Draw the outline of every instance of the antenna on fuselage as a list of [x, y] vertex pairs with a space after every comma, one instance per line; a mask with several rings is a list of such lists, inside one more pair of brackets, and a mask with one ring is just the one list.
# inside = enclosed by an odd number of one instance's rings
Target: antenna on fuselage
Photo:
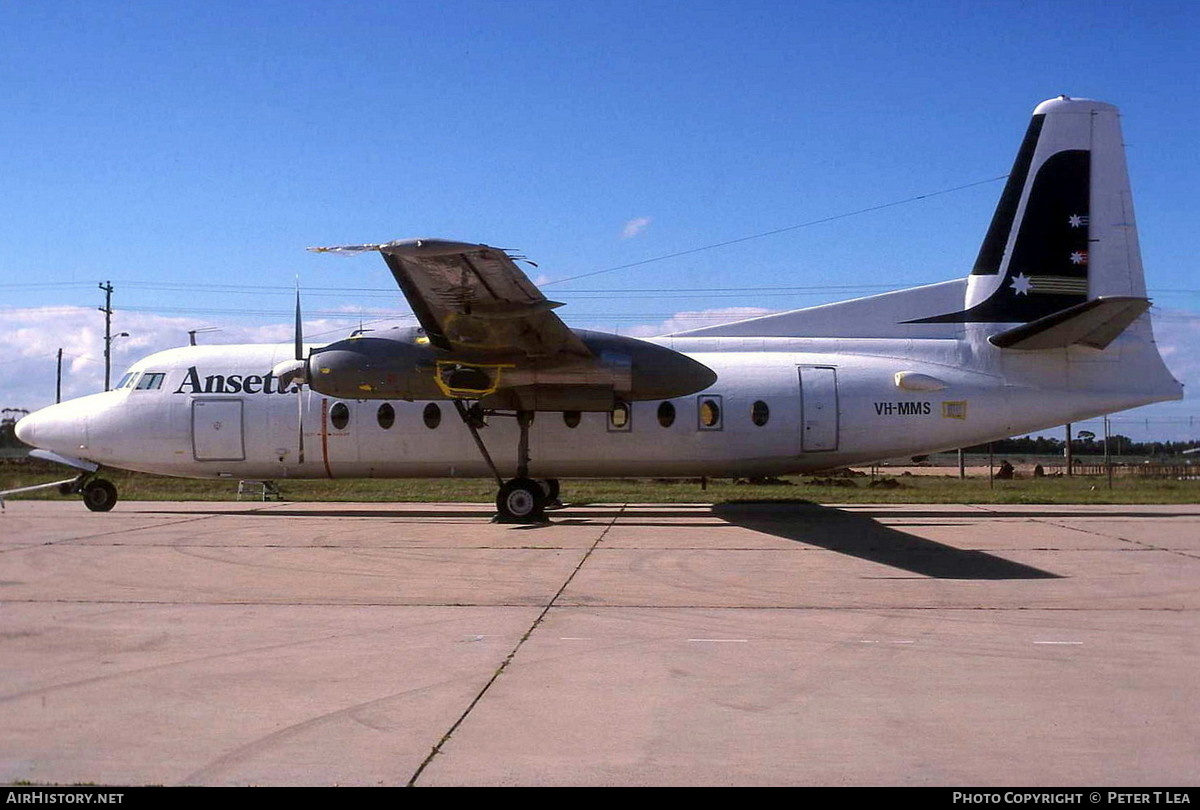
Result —
[[221, 327], [211, 326], [188, 330], [187, 332], [189, 339], [189, 346], [197, 346], [196, 335], [198, 334], [219, 331]]

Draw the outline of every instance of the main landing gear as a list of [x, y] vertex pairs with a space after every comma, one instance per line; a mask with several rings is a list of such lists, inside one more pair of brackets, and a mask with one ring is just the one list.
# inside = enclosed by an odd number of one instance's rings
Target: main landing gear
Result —
[[529, 523], [543, 521], [546, 507], [558, 504], [559, 484], [556, 479], [535, 480], [529, 477], [529, 429], [534, 417], [534, 411], [517, 411], [515, 415], [519, 428], [517, 476], [505, 483], [477, 431], [486, 425], [485, 417], [489, 415], [511, 415], [495, 411], [483, 411], [478, 404], [468, 407], [460, 400], [453, 400], [455, 407], [471, 434], [483, 458], [494, 475], [499, 488], [496, 498], [497, 516], [500, 521], [509, 522]]

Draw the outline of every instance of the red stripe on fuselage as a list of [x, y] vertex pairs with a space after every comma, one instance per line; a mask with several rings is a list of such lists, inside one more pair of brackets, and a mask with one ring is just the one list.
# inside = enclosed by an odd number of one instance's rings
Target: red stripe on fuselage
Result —
[[321, 402], [321, 440], [322, 454], [324, 466], [327, 476], [332, 479], [334, 477], [329, 463], [328, 446], [328, 399], [322, 397]]

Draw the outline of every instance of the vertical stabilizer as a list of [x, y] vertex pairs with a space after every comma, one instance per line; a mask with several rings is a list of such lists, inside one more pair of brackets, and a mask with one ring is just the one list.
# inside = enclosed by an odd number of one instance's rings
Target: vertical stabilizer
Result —
[[1120, 296], [1145, 298], [1145, 286], [1117, 108], [1106, 103], [1060, 96], [1037, 106], [968, 281], [963, 310], [922, 319], [910, 323], [1026, 323], [1044, 318], [1101, 297]]

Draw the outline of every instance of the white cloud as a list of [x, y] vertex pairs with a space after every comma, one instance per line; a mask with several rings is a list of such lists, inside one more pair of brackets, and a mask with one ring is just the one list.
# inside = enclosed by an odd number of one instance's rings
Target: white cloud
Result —
[[676, 313], [666, 320], [656, 324], [643, 324], [621, 329], [622, 334], [634, 337], [651, 337], [743, 320], [770, 314], [775, 310], [756, 307], [729, 307], [692, 311], [685, 311]]
[[1156, 310], [1152, 315], [1154, 333], [1159, 350], [1172, 373], [1194, 393], [1200, 390], [1200, 357], [1195, 347], [1200, 346], [1200, 317], [1197, 313], [1179, 310]]
[[[38, 408], [53, 403], [55, 394], [56, 356], [60, 346], [63, 350], [63, 399], [103, 391], [104, 368], [103, 355], [104, 333], [103, 318], [94, 308], [59, 306], [0, 311], [0, 407]], [[290, 322], [247, 326], [222, 324], [191, 317], [172, 317], [118, 310], [114, 317], [112, 333], [129, 332], [129, 337], [115, 338], [112, 344], [112, 381], [115, 385], [127, 366], [151, 353], [188, 344], [188, 330], [219, 326], [217, 330], [198, 334], [197, 339], [201, 344], [292, 343], [294, 324]], [[304, 335], [309, 342], [323, 342], [345, 336], [358, 324], [344, 318], [319, 318], [303, 321]], [[346, 311], [360, 313], [365, 322], [397, 318], [395, 311], [352, 308]]]
[[628, 221], [624, 224], [621, 236], [622, 239], [629, 239], [639, 235], [645, 230], [652, 221], [652, 217], [639, 217]]

